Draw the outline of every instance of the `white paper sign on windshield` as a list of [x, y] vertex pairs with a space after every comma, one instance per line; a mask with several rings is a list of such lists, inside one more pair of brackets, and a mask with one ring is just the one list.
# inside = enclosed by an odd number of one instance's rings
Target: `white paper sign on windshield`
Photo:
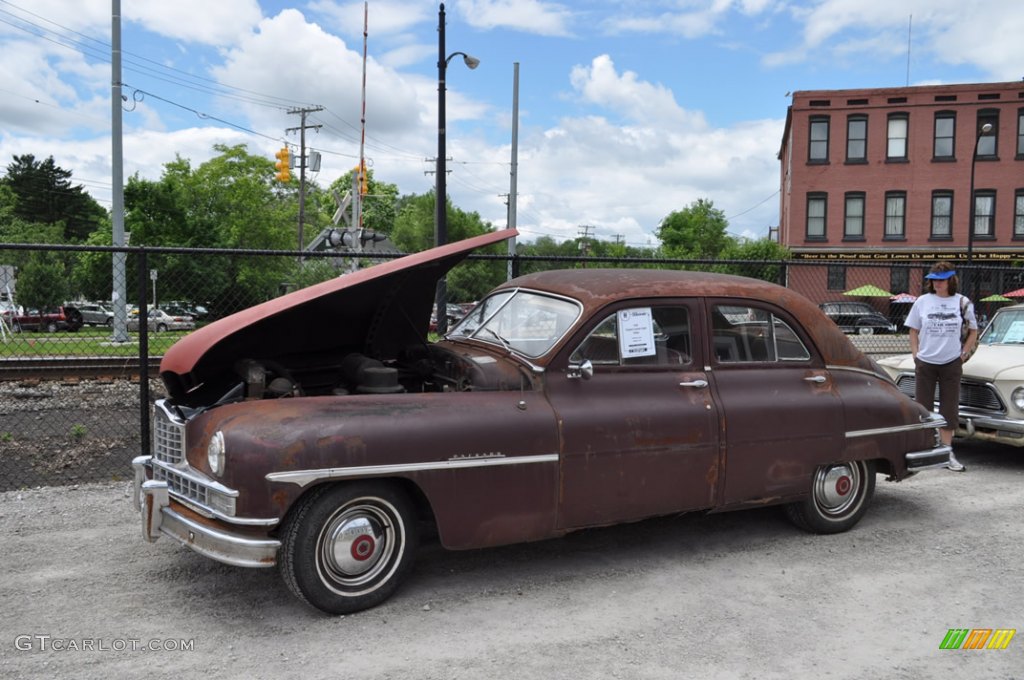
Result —
[[622, 358], [629, 358], [656, 355], [653, 328], [653, 318], [650, 308], [635, 308], [633, 309], [621, 310], [618, 314], [618, 325], [620, 348]]

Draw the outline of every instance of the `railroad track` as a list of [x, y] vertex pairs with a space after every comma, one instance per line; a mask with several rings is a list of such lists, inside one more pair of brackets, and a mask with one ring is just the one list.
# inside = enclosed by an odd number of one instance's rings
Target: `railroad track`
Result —
[[[106, 377], [118, 379], [138, 379], [142, 364], [138, 357], [33, 357], [29, 358], [0, 358], [0, 381], [35, 379], [49, 380]], [[147, 369], [150, 377], [157, 377], [161, 357], [149, 357]]]

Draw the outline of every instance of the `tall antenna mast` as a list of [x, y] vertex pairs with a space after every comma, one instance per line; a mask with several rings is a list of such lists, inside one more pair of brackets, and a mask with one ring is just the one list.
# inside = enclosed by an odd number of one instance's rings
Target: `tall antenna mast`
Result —
[[362, 90], [361, 135], [360, 142], [358, 182], [358, 227], [361, 233], [363, 226], [363, 187], [366, 187], [368, 182], [365, 158], [366, 93], [366, 73], [368, 29], [368, 0], [364, 4], [364, 32], [362, 80]]

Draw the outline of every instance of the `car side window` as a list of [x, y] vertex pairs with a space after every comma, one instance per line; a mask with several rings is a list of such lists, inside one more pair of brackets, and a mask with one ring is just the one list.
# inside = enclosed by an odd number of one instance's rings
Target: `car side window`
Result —
[[574, 351], [570, 357], [570, 362], [579, 363], [589, 359], [594, 366], [678, 366], [691, 364], [691, 327], [687, 307], [667, 306], [642, 307], [619, 310], [605, 317]]
[[761, 362], [767, 363], [810, 360], [810, 353], [799, 337], [785, 321], [767, 310], [741, 305], [715, 305], [712, 309], [712, 351], [717, 363]]

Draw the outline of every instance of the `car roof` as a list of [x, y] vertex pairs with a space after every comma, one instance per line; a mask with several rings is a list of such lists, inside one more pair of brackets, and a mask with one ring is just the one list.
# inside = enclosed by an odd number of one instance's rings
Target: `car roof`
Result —
[[549, 270], [527, 275], [503, 283], [498, 289], [525, 288], [570, 297], [583, 303], [584, 315], [588, 317], [610, 303], [629, 298], [680, 297], [736, 298], [773, 303], [791, 314], [809, 333], [827, 363], [862, 367], [871, 370], [871, 363], [815, 304], [797, 292], [770, 282], [739, 276], [706, 272], [642, 269], [591, 269]]

